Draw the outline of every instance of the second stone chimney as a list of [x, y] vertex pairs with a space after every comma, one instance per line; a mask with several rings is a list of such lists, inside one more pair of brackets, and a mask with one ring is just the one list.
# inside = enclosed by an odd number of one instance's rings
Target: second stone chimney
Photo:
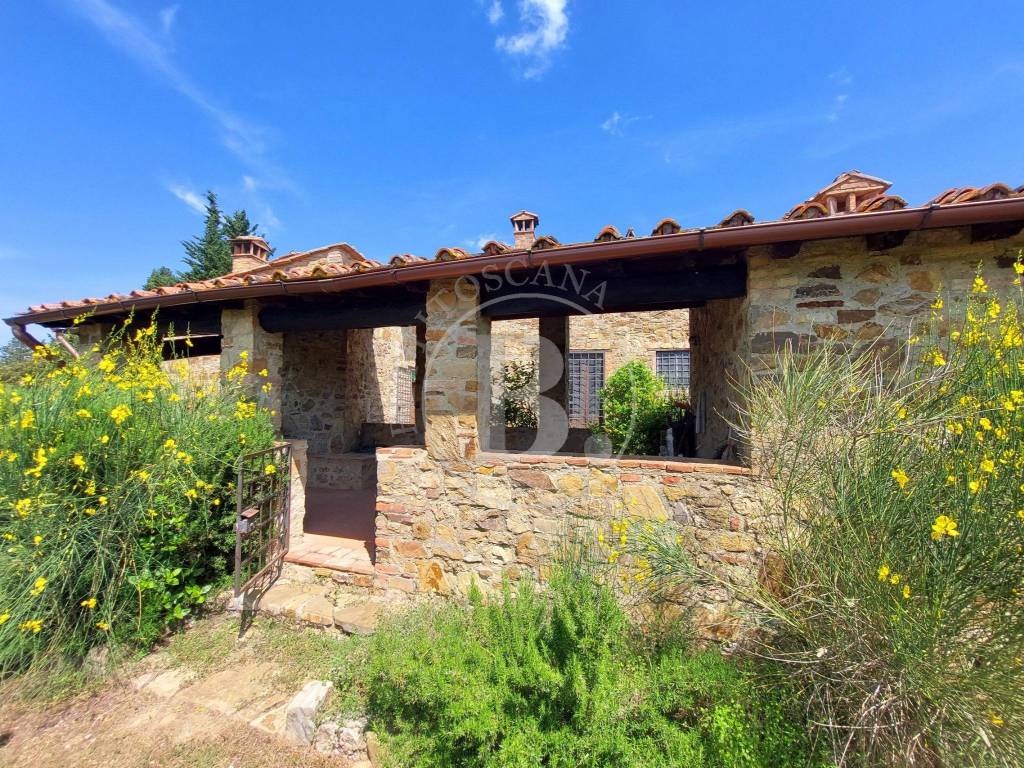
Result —
[[518, 250], [527, 250], [531, 248], [536, 240], [536, 230], [539, 223], [539, 218], [537, 214], [523, 210], [509, 217], [513, 225], [514, 235], [514, 247]]
[[249, 271], [267, 265], [270, 246], [263, 237], [255, 235], [247, 235], [234, 238], [230, 241], [232, 254], [232, 273]]

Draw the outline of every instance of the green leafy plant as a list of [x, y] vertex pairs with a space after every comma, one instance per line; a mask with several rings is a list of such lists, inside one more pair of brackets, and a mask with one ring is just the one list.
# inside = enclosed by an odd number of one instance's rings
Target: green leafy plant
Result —
[[468, 606], [420, 607], [377, 630], [359, 662], [342, 665], [338, 684], [344, 695], [356, 688], [366, 699], [372, 727], [384, 738], [392, 765], [443, 766], [744, 766], [816, 766], [800, 721], [789, 707], [784, 689], [760, 689], [751, 670], [714, 652], [694, 652], [679, 633], [654, 636], [634, 630], [613, 595], [591, 565], [562, 561], [545, 593], [526, 581], [487, 600], [475, 590]]
[[603, 421], [593, 427], [593, 431], [608, 438], [615, 454], [658, 455], [661, 444], [662, 432], [667, 424], [671, 408], [665, 389], [664, 382], [642, 361], [634, 360], [619, 368], [606, 382], [605, 386], [599, 391], [603, 412]]
[[533, 362], [524, 362], [512, 361], [504, 365], [502, 371], [502, 391], [498, 406], [499, 416], [507, 427], [517, 427], [536, 428], [538, 422], [537, 405], [537, 392], [538, 384], [536, 367]]
[[223, 385], [201, 389], [175, 382], [162, 367], [155, 325], [134, 332], [119, 331], [104, 349], [94, 349], [76, 361], [56, 347], [41, 351], [20, 386], [0, 388], [0, 639], [0, 677], [47, 659], [80, 659], [95, 645], [146, 644], [206, 600], [210, 591], [228, 573], [232, 548], [234, 461], [241, 452], [271, 446], [274, 434], [269, 415], [246, 396], [242, 381], [249, 376], [243, 365]]

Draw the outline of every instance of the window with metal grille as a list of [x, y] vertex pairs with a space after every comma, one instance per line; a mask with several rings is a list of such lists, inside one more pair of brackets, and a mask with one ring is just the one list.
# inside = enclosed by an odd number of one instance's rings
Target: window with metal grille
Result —
[[689, 388], [690, 372], [690, 350], [667, 350], [656, 352], [656, 374], [664, 381], [667, 388], [671, 390], [681, 390]]
[[583, 428], [601, 420], [602, 412], [598, 392], [604, 384], [604, 352], [569, 352], [569, 426]]
[[396, 375], [397, 379], [396, 386], [396, 424], [415, 424], [414, 393], [415, 368], [409, 367], [397, 368]]

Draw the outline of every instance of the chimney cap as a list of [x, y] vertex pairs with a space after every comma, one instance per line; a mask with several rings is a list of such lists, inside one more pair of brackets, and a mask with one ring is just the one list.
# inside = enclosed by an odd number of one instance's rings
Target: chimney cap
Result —
[[528, 220], [533, 219], [539, 222], [539, 218], [538, 214], [526, 210], [522, 210], [510, 217], [510, 221]]

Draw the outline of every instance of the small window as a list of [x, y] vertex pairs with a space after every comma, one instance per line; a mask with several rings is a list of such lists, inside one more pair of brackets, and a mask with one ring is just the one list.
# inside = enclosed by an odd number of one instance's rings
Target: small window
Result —
[[604, 384], [604, 352], [575, 352], [569, 351], [569, 422], [571, 427], [584, 428], [601, 420], [602, 410], [598, 392]]
[[690, 378], [690, 350], [682, 350], [656, 351], [656, 373], [664, 382], [667, 388], [671, 390], [688, 390]]

